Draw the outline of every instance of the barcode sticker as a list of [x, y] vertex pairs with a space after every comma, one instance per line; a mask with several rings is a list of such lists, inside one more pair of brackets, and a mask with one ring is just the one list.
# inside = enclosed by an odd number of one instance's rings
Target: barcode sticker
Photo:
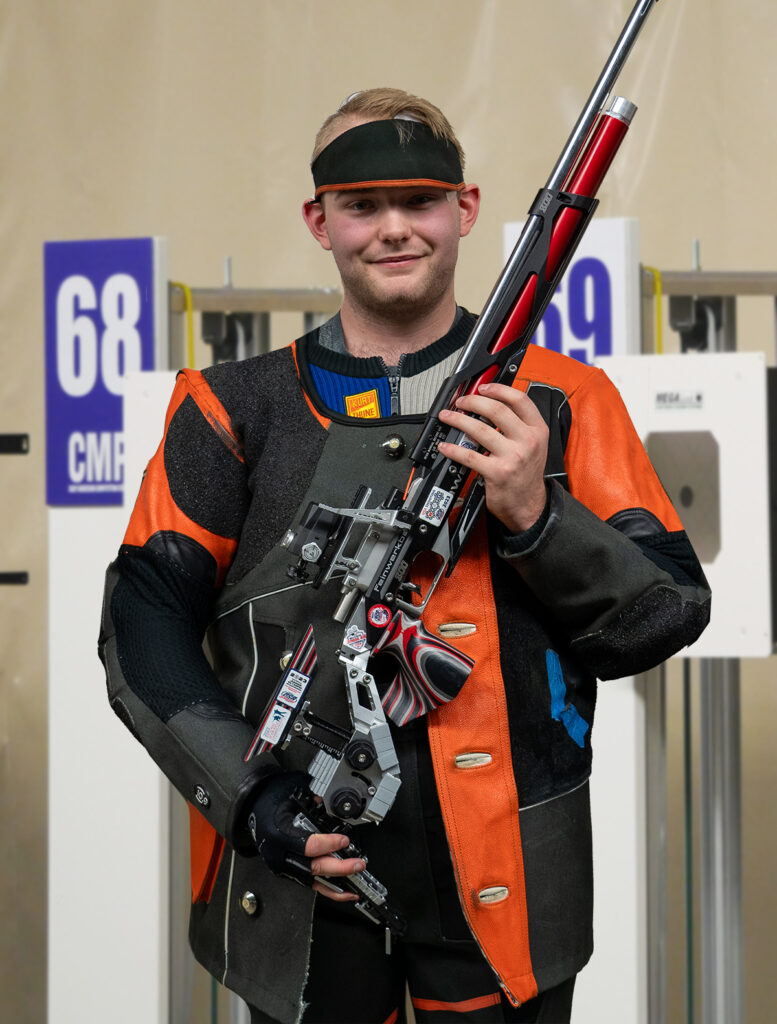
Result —
[[452, 492], [447, 491], [435, 485], [430, 492], [423, 509], [420, 513], [420, 518], [428, 522], [438, 525], [442, 522], [444, 516], [453, 501], [454, 496]]
[[294, 669], [290, 669], [277, 697], [281, 703], [291, 708], [296, 708], [308, 685], [310, 677]]

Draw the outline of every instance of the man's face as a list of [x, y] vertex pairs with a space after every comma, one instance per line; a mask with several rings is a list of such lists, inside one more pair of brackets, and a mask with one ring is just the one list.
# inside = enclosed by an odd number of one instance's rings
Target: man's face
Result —
[[465, 194], [445, 190], [414, 186], [377, 188], [324, 194], [318, 212], [305, 217], [311, 229], [324, 248], [332, 251], [340, 273], [346, 298], [367, 311], [401, 318], [416, 316], [434, 307], [452, 291], [460, 237], [469, 232], [477, 212], [471, 190]]
[[[479, 191], [476, 186], [468, 186], [460, 192], [412, 186], [325, 193], [318, 204], [303, 206], [303, 215], [309, 228], [324, 249], [332, 252], [342, 279], [345, 302], [362, 307], [365, 311], [394, 319], [411, 319], [432, 309], [440, 302], [453, 297], [453, 281], [460, 237], [468, 234], [476, 219], [479, 207]], [[361, 116], [350, 116], [340, 126], [343, 132], [366, 121]]]

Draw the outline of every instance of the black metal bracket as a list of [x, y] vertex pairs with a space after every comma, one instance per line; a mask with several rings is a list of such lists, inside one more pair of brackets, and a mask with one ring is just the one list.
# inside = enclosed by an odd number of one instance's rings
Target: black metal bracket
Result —
[[30, 447], [28, 434], [0, 434], [0, 454], [28, 454]]
[[[30, 449], [30, 440], [28, 434], [0, 434], [0, 454], [15, 455], [19, 454], [24, 455], [28, 454]], [[26, 585], [29, 581], [29, 573], [25, 571], [0, 572], [0, 585]]]

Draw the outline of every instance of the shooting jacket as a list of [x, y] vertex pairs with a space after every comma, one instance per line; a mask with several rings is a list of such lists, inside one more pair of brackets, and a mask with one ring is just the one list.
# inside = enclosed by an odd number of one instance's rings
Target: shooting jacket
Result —
[[[255, 851], [245, 826], [246, 806], [260, 780], [282, 767], [304, 770], [315, 751], [302, 742], [246, 762], [242, 759], [280, 674], [279, 662], [313, 622], [320, 661], [311, 697], [317, 715], [348, 726], [343, 683], [334, 655], [343, 631], [331, 618], [340, 588], [295, 586], [285, 572], [290, 558], [279, 542], [311, 499], [346, 508], [360, 483], [370, 485], [377, 505], [391, 486], [405, 487], [409, 463], [388, 456], [390, 435], [412, 444], [421, 416], [362, 419], [328, 410], [314, 385], [309, 362], [318, 337], [315, 331], [291, 346], [254, 359], [180, 373], [167, 415], [164, 438], [147, 470], [120, 553], [108, 570], [100, 645], [112, 707], [191, 805], [192, 945], [197, 958], [228, 987], [284, 1024], [298, 1020], [307, 964], [314, 896], [311, 891], [270, 873]], [[697, 638], [709, 618], [709, 592], [700, 565], [612, 384], [601, 371], [530, 345], [514, 385], [531, 394], [551, 427], [546, 515], [528, 534], [510, 538], [490, 515], [482, 516], [453, 574], [439, 584], [423, 621], [476, 661], [474, 670], [457, 698], [428, 715], [428, 748], [458, 896], [467, 924], [510, 999], [520, 1003], [580, 970], [592, 952], [592, 870], [588, 790], [596, 680], [623, 677], [651, 668]], [[444, 337], [402, 371], [411, 376], [461, 346], [475, 319], [469, 313]], [[370, 837], [375, 847], [392, 811]]]

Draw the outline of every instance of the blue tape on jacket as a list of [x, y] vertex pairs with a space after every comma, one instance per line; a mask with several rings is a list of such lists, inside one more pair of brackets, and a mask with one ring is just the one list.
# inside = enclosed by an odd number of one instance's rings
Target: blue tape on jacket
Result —
[[546, 652], [546, 663], [548, 680], [551, 696], [551, 715], [553, 720], [561, 722], [574, 742], [580, 747], [584, 747], [584, 738], [589, 728], [589, 724], [580, 716], [573, 704], [567, 702], [567, 692], [558, 654], [549, 648]]

